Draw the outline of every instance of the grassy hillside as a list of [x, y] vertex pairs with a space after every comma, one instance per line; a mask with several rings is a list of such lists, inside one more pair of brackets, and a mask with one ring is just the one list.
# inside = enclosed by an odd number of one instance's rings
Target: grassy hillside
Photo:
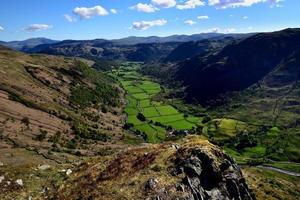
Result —
[[52, 156], [52, 151], [63, 154], [68, 153], [82, 155], [91, 155], [99, 153], [99, 149], [104, 144], [109, 146], [116, 142], [122, 144], [124, 140], [129, 139], [123, 133], [122, 127], [124, 122], [124, 117], [122, 113], [122, 90], [110, 79], [105, 75], [93, 69], [83, 61], [76, 59], [42, 55], [28, 55], [17, 52], [1, 47], [0, 52], [0, 107], [1, 137], [0, 146], [9, 147], [24, 147], [38, 152], [42, 152], [45, 156]]

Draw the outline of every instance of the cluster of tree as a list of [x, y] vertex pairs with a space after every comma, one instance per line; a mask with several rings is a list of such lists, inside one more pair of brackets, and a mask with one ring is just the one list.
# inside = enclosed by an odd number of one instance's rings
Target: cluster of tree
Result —
[[76, 121], [72, 127], [73, 130], [75, 135], [79, 136], [80, 138], [87, 139], [95, 140], [100, 141], [106, 142], [109, 138], [106, 134], [102, 133], [101, 133], [97, 130], [91, 127], [86, 124]]
[[81, 82], [75, 83], [71, 90], [71, 94], [69, 99], [71, 104], [83, 108], [94, 105], [102, 104], [115, 107], [119, 105], [119, 90], [112, 85], [112, 81], [108, 79], [100, 72], [87, 66], [85, 63], [78, 61], [76, 64], [75, 68], [82, 73], [83, 78], [91, 82], [95, 86], [93, 87], [88, 85]]

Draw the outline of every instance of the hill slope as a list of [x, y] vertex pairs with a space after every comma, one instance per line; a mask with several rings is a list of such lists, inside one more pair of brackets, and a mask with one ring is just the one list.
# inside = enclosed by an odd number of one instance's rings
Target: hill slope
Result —
[[[104, 143], [108, 144], [115, 140], [119, 141], [123, 134], [121, 129], [123, 118], [121, 108], [121, 90], [109, 79], [104, 75], [92, 69], [82, 61], [75, 59], [70, 59], [62, 57], [39, 55], [28, 55], [13, 51], [4, 47], [0, 47], [0, 109], [1, 137], [0, 146], [9, 147], [19, 147], [32, 148], [47, 154], [48, 150], [67, 151], [74, 153], [77, 151], [83, 154], [92, 154], [97, 153], [93, 146], [100, 146]], [[81, 145], [86, 142], [91, 142], [89, 146]]]
[[235, 40], [235, 38], [231, 37], [224, 37], [226, 38], [218, 39], [207, 39], [199, 41], [194, 42], [196, 41], [186, 42], [181, 44], [172, 51], [164, 60], [166, 62], [176, 62], [204, 54], [222, 48], [231, 42]]
[[233, 44], [228, 45], [217, 53], [198, 56], [179, 64], [177, 73], [176, 74], [177, 80], [182, 81], [185, 86], [187, 86], [187, 92], [188, 98], [195, 98], [201, 101], [209, 100], [223, 93], [243, 90], [260, 81], [267, 75], [277, 68], [288, 59], [299, 59], [293, 55], [300, 49], [300, 29], [288, 29], [279, 32], [269, 33], [263, 33], [255, 35]]

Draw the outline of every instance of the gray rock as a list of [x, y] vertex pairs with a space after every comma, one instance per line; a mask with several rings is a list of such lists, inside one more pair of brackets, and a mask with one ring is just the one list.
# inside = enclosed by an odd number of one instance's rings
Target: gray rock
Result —
[[17, 185], [22, 186], [23, 186], [23, 180], [21, 179], [17, 179], [16, 182]]
[[4, 176], [0, 176], [0, 182], [1, 184], [3, 180], [4, 182], [5, 178]]
[[38, 169], [43, 171], [49, 169], [50, 169], [50, 165], [46, 164], [45, 164], [38, 166]]
[[150, 178], [145, 184], [145, 190], [147, 191], [152, 190], [153, 191], [157, 189], [158, 187], [158, 180], [154, 178]]
[[66, 172], [66, 175], [69, 176], [72, 172], [71, 168], [70, 170], [69, 168]]
[[240, 169], [229, 156], [216, 149], [211, 151], [210, 153], [200, 148], [193, 149], [184, 150], [180, 149], [177, 150], [177, 157], [173, 160], [175, 168], [171, 175], [178, 177], [183, 177], [181, 181], [173, 186], [163, 188], [165, 192], [160, 192], [162, 188], [158, 189], [157, 182], [153, 179], [149, 179], [146, 185], [152, 192], [147, 194], [149, 195], [151, 200], [157, 200], [155, 199], [166, 200], [176, 199], [185, 200], [254, 200], [255, 196], [251, 192], [247, 185]]

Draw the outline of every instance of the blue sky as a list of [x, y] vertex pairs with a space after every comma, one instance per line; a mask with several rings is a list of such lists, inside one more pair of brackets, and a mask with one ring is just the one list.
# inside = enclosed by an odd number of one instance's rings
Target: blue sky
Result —
[[0, 0], [0, 40], [6, 41], [17, 40], [21, 40], [34, 37], [44, 37], [61, 40], [66, 39], [87, 39], [104, 38], [109, 39], [126, 37], [127, 36], [148, 36], [152, 35], [165, 36], [175, 34], [191, 34], [205, 32], [218, 32], [229, 33], [252, 32], [271, 31], [283, 29], [289, 27], [300, 27], [300, 0]]

